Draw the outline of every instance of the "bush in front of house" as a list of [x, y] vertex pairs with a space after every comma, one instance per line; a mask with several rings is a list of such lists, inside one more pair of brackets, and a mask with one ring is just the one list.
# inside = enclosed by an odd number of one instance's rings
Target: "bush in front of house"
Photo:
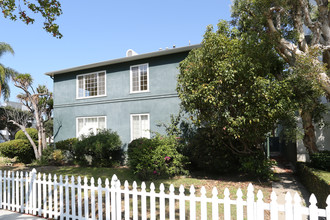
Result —
[[314, 168], [324, 170], [326, 171], [330, 171], [330, 151], [320, 151], [322, 152], [315, 153], [311, 155], [310, 156], [311, 162], [311, 166]]
[[28, 140], [20, 139], [15, 139], [17, 140], [13, 140], [5, 142], [0, 144], [0, 152], [3, 156], [11, 158], [17, 157], [18, 160], [23, 163], [31, 163], [34, 158], [35, 160], [35, 157], [33, 149], [31, 145]]
[[119, 164], [122, 159], [122, 148], [121, 150], [122, 143], [118, 134], [110, 130], [103, 130], [98, 133], [94, 135], [94, 134], [84, 137], [76, 142], [73, 146], [73, 150], [75, 158], [75, 162], [81, 166], [85, 166], [89, 165], [99, 167], [111, 167]]
[[64, 151], [60, 150], [61, 149], [56, 149], [52, 146], [48, 146], [47, 148], [43, 150], [40, 160], [35, 161], [37, 165], [53, 165], [57, 166], [61, 165], [65, 165], [69, 164], [69, 163], [65, 155]]
[[[33, 128], [26, 128], [26, 130], [27, 132], [34, 141], [38, 141], [38, 133], [37, 129]], [[28, 140], [28, 139], [22, 130], [19, 130], [15, 135], [15, 140], [20, 139], [24, 140]]]
[[128, 146], [127, 155], [128, 153], [128, 165], [133, 171], [141, 180], [145, 180], [161, 178], [165, 178], [172, 177], [178, 175], [189, 174], [185, 169], [187, 162], [186, 158], [182, 154], [178, 152], [178, 143], [176, 139], [172, 136], [168, 137], [163, 137], [158, 135], [154, 138], [150, 139], [144, 138], [140, 138], [132, 141]]

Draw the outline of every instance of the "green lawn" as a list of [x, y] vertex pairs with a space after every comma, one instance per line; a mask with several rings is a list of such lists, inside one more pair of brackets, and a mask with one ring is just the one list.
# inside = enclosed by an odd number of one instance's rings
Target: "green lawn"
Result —
[[329, 184], [330, 184], [330, 172], [322, 170], [318, 170], [318, 169], [311, 168], [312, 172], [319, 177], [324, 180]]

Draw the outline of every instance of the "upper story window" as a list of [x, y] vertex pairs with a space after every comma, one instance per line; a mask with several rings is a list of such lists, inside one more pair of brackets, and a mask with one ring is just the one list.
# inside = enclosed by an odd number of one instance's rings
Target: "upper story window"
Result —
[[106, 89], [105, 70], [101, 72], [97, 72], [88, 74], [78, 75], [77, 78], [77, 98], [87, 98], [91, 97], [104, 96], [107, 94], [105, 93]]
[[144, 92], [148, 92], [149, 90], [149, 69], [148, 64], [140, 64], [142, 65], [131, 66], [130, 71], [130, 92], [133, 93]]

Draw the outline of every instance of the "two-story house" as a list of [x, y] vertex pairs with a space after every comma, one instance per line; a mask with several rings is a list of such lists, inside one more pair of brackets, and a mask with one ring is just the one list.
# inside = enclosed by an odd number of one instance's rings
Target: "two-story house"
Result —
[[190, 50], [199, 47], [199, 45], [194, 45], [190, 46], [161, 50], [155, 52], [138, 55], [133, 50], [127, 50], [127, 57], [56, 71], [45, 73], [54, 79], [54, 134], [55, 142], [61, 140], [74, 137], [78, 137], [83, 134], [87, 134], [92, 131], [95, 133], [99, 129], [110, 129], [117, 132], [120, 136], [123, 143], [126, 144], [135, 139], [141, 137], [150, 137], [150, 132], [157, 132], [164, 133], [164, 129], [157, 126], [159, 122], [168, 123], [171, 114], [178, 114], [180, 101], [176, 91], [176, 86], [179, 63], [187, 56]]

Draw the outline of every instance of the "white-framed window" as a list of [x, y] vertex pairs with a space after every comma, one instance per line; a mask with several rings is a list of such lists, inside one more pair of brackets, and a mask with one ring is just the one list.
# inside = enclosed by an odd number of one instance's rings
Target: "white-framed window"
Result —
[[132, 66], [130, 68], [130, 92], [133, 93], [144, 92], [148, 92], [149, 90], [149, 68], [148, 64], [142, 64], [138, 65]]
[[90, 133], [96, 134], [101, 130], [106, 129], [106, 116], [95, 116], [93, 117], [77, 117], [76, 120], [76, 137], [80, 137], [82, 135], [87, 135], [92, 134]]
[[101, 72], [96, 72], [92, 73], [77, 75], [77, 95], [76, 95], [78, 99], [83, 98], [88, 98], [92, 97], [105, 96], [106, 94], [106, 75], [105, 71], [99, 71]]
[[150, 138], [150, 115], [148, 114], [131, 114], [130, 122], [131, 124], [131, 141], [135, 139], [143, 137]]

